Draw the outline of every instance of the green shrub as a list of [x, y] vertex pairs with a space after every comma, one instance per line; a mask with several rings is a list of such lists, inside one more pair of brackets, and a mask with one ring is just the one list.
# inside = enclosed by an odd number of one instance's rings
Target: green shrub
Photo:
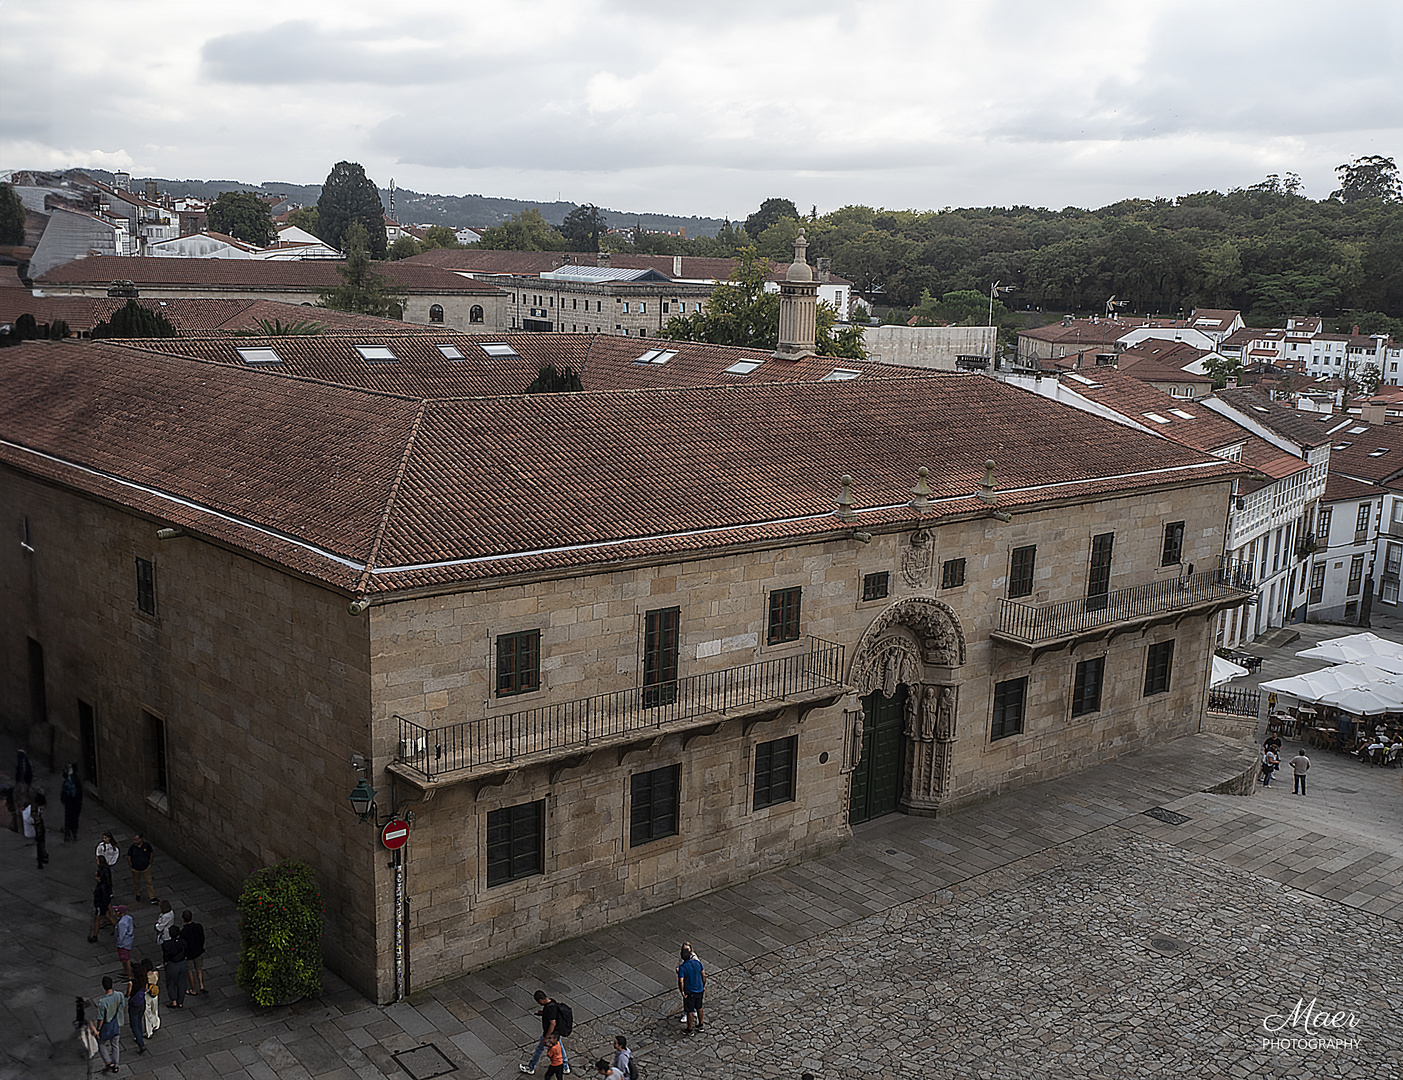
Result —
[[248, 877], [238, 904], [242, 945], [235, 983], [249, 994], [256, 1005], [269, 1006], [309, 996], [319, 996], [322, 990], [322, 962], [321, 945], [323, 913], [320, 893], [305, 862], [285, 861], [274, 867], [262, 868]]

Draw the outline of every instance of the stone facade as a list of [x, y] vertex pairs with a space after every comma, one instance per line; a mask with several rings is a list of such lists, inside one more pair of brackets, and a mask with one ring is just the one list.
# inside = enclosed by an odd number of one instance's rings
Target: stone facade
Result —
[[[908, 687], [902, 807], [926, 814], [1198, 729], [1210, 661], [1214, 612], [1126, 622], [1038, 651], [996, 638], [1013, 548], [1036, 545], [1032, 604], [1083, 598], [1092, 536], [1115, 534], [1110, 589], [1178, 576], [1181, 566], [1159, 567], [1166, 523], [1185, 521], [1183, 561], [1206, 565], [1222, 553], [1230, 477], [1114, 498], [1052, 502], [1004, 521], [984, 515], [854, 538], [764, 542], [688, 558], [522, 577], [434, 595], [386, 594], [359, 617], [347, 613], [347, 596], [202, 539], [156, 540], [158, 521], [1, 470], [0, 502], [21, 518], [31, 549], [11, 544], [0, 557], [0, 587], [18, 615], [6, 623], [3, 717], [42, 759], [51, 739], [57, 761], [82, 757], [77, 700], [95, 707], [99, 794], [118, 813], [231, 893], [254, 867], [293, 856], [311, 863], [328, 901], [327, 961], [377, 1001], [393, 996], [393, 880], [374, 832], [346, 809], [351, 753], [367, 754], [381, 814], [412, 812], [414, 833], [407, 850], [410, 968], [416, 988], [834, 847], [848, 838], [848, 776], [859, 762], [864, 693]], [[405, 721], [432, 729], [639, 686], [646, 612], [679, 608], [679, 679], [803, 654], [813, 637], [847, 648], [846, 688], [817, 704], [781, 702], [681, 723], [588, 747], [527, 755], [514, 765], [418, 784], [400, 762]], [[487, 819], [492, 810], [544, 802], [543, 872], [487, 886]], [[632, 846], [630, 778], [671, 765], [679, 766], [678, 834]], [[503, 635], [539, 630], [540, 689], [507, 697], [496, 696], [496, 641]], [[797, 737], [793, 797], [756, 810], [753, 788], [757, 747]], [[766, 643], [771, 593], [801, 589], [801, 638], [776, 645]], [[1026, 703], [1017, 732], [990, 738], [997, 684], [1027, 676]], [[1077, 663], [1106, 657], [1100, 708], [1071, 716]], [[33, 716], [25, 636], [42, 647], [47, 723]], [[1148, 650], [1175, 641], [1167, 690], [1145, 695]], [[152, 716], [164, 722], [167, 762], [164, 798], [153, 795]], [[156, 615], [138, 610], [135, 558], [155, 565]], [[863, 600], [865, 577], [886, 574], [886, 594]], [[944, 589], [943, 563], [964, 559], [961, 582]]]
[[524, 276], [494, 275], [481, 278], [506, 293], [501, 309], [502, 324], [488, 329], [518, 332], [522, 330], [611, 334], [616, 336], [657, 337], [672, 318], [700, 310], [716, 285], [684, 282], [641, 282], [615, 281], [599, 283]]

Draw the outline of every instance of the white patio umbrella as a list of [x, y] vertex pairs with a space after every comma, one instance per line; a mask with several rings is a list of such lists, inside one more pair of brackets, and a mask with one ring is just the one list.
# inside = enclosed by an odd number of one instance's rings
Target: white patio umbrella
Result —
[[1215, 655], [1212, 662], [1212, 673], [1211, 686], [1216, 687], [1226, 683], [1235, 678], [1248, 674], [1248, 669], [1229, 660]]
[[1392, 673], [1403, 673], [1403, 645], [1387, 640], [1369, 632], [1363, 632], [1321, 642], [1312, 648], [1296, 652], [1298, 656], [1326, 661], [1334, 664], [1365, 663]]
[[1262, 682], [1260, 688], [1268, 691], [1292, 696], [1304, 701], [1321, 702], [1328, 695], [1390, 677], [1390, 673], [1369, 665], [1357, 663], [1347, 663], [1313, 672]]

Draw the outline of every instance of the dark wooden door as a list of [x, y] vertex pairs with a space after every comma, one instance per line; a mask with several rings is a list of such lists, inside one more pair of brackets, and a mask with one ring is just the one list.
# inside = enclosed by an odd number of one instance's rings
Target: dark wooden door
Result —
[[1086, 606], [1087, 610], [1100, 610], [1107, 606], [1110, 581], [1114, 533], [1095, 535], [1092, 540]]
[[643, 683], [643, 705], [647, 707], [670, 704], [676, 701], [679, 655], [680, 608], [668, 608], [648, 612], [645, 617]]
[[903, 684], [895, 697], [889, 698], [877, 692], [863, 699], [863, 731], [861, 760], [851, 776], [850, 823], [856, 823], [894, 812], [899, 809], [902, 790], [905, 742], [904, 717], [907, 692]]

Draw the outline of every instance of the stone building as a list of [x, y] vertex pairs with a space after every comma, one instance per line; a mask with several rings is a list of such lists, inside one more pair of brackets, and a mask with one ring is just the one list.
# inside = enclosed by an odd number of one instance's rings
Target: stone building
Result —
[[[34, 281], [43, 295], [105, 297], [114, 280], [131, 281], [143, 298], [232, 298], [272, 300], [301, 305], [316, 305], [321, 294], [341, 284], [338, 261], [317, 259], [289, 261], [244, 259], [89, 256], [58, 266]], [[468, 331], [502, 329], [506, 296], [491, 284], [432, 267], [409, 265], [403, 261], [373, 264], [373, 269], [387, 278], [391, 287], [406, 298], [403, 314], [404, 321]]]
[[[560, 394], [473, 396], [373, 387], [369, 365], [328, 367], [321, 377], [103, 343], [30, 343], [0, 353], [0, 502], [18, 541], [0, 549], [0, 593], [11, 616], [0, 630], [0, 717], [36, 754], [76, 760], [107, 806], [229, 892], [254, 868], [290, 856], [310, 862], [326, 897], [328, 963], [376, 1001], [836, 847], [859, 822], [892, 811], [929, 814], [1199, 728], [1217, 614], [1252, 598], [1245, 571], [1222, 561], [1229, 491], [1240, 466], [971, 374], [754, 382]], [[403, 869], [407, 908], [373, 826], [397, 814], [412, 823]], [[362, 777], [377, 790], [373, 821], [359, 822], [346, 798]]]

